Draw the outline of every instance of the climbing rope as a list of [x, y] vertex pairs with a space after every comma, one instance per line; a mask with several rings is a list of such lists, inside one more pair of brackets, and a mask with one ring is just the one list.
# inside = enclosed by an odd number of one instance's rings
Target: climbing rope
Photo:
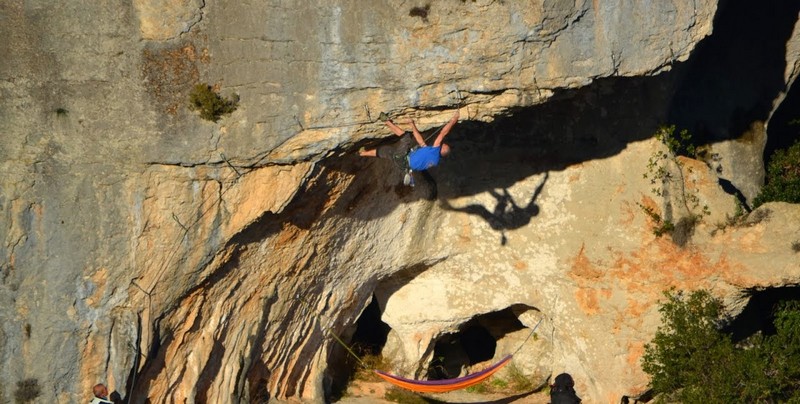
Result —
[[[424, 142], [427, 144], [429, 140], [441, 131], [447, 124], [447, 121], [446, 123], [438, 127], [438, 129], [431, 134], [424, 138]], [[463, 100], [461, 96], [460, 91], [456, 88], [455, 92], [458, 99], [458, 103], [456, 107], [456, 109], [460, 109], [463, 105]]]
[[527, 342], [534, 334], [539, 326], [543, 320], [543, 318], [539, 319], [539, 320], [536, 325], [531, 331], [525, 339], [519, 346], [512, 354], [512, 355], [516, 355]]

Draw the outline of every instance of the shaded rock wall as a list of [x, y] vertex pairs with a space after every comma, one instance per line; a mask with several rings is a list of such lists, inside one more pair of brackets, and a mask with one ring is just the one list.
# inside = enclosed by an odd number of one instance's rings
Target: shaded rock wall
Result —
[[[326, 332], [349, 337], [360, 312], [395, 273], [410, 271], [422, 279], [457, 267], [509, 294], [476, 302], [456, 298], [457, 320], [444, 315], [412, 348], [401, 320], [392, 324], [406, 361], [460, 321], [514, 304], [538, 309], [551, 319], [564, 313], [576, 318], [625, 310], [625, 293], [613, 291], [629, 278], [609, 272], [612, 251], [660, 248], [685, 255], [665, 241], [649, 239], [642, 217], [622, 194], [640, 201], [628, 160], [650, 150], [642, 142], [664, 115], [676, 77], [654, 82], [619, 78], [604, 84], [603, 77], [653, 76], [688, 58], [694, 46], [711, 32], [716, 2], [625, 4], [579, 1], [534, 1], [523, 5], [489, 1], [434, 3], [424, 15], [402, 0], [376, 3], [277, 1], [250, 4], [192, 1], [138, 0], [126, 7], [110, 2], [64, 3], [9, 1], [0, 6], [0, 48], [7, 57], [0, 64], [0, 133], [2, 270], [0, 356], [6, 399], [17, 379], [38, 378], [45, 401], [83, 401], [93, 383], [104, 382], [130, 400], [223, 402], [274, 397], [322, 401], [336, 380], [327, 367], [343, 356]], [[540, 205], [542, 223], [515, 219], [519, 230], [503, 228], [510, 254], [497, 244], [498, 230], [473, 215], [445, 211], [429, 182], [412, 189], [397, 186], [397, 175], [386, 162], [353, 158], [353, 147], [388, 134], [374, 117], [383, 110], [400, 120], [414, 116], [423, 130], [442, 124], [461, 100], [463, 121], [451, 138], [472, 134], [495, 144], [462, 143], [465, 157], [434, 173], [439, 197], [456, 209], [473, 203], [492, 204], [491, 189], [504, 188], [522, 200], [544, 181]], [[588, 339], [557, 338], [536, 369], [580, 367], [587, 396], [598, 401], [644, 385], [636, 363], [637, 353], [656, 323], [650, 299], [630, 312], [635, 326], [622, 326], [618, 353], [592, 353]], [[240, 94], [240, 108], [217, 124], [204, 122], [184, 107], [188, 91], [198, 80], [215, 84], [223, 94]], [[601, 211], [625, 213], [582, 225], [590, 213], [569, 201], [596, 200], [610, 166], [632, 179]], [[576, 247], [620, 233], [619, 225], [639, 229], [622, 237], [623, 245], [597, 252]], [[562, 235], [544, 252], [516, 236], [535, 229]], [[519, 121], [518, 135], [503, 139], [506, 112], [520, 116], [549, 112]], [[589, 332], [576, 324], [548, 321], [545, 328], [558, 335]], [[605, 97], [633, 92], [632, 106], [604, 108]], [[773, 285], [754, 275], [725, 285]], [[711, 284], [720, 258], [715, 254], [703, 268]], [[577, 303], [552, 306], [544, 302], [557, 296], [574, 296]], [[749, 272], [759, 269], [758, 257], [741, 258]], [[473, 278], [457, 283], [467, 297]], [[793, 220], [790, 206], [775, 215]], [[589, 270], [575, 270], [571, 264], [587, 261]], [[787, 263], [786, 279], [794, 279], [795, 267]], [[590, 378], [602, 361], [604, 377]], [[609, 326], [604, 317], [594, 321], [597, 329]], [[481, 149], [492, 146], [492, 154], [481, 160]], [[654, 279], [654, 290], [673, 281]], [[473, 161], [481, 162], [467, 171], [455, 172]], [[787, 70], [798, 58], [787, 54]], [[754, 233], [729, 235], [750, 240]], [[534, 279], [545, 287], [527, 288]], [[554, 153], [525, 154], [536, 149]]]

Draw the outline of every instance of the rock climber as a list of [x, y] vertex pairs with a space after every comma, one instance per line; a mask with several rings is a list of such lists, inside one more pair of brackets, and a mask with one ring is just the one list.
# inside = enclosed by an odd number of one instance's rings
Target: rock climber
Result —
[[401, 138], [396, 142], [373, 149], [360, 150], [360, 156], [383, 158], [393, 160], [399, 166], [407, 172], [404, 178], [404, 184], [413, 186], [412, 171], [424, 171], [439, 164], [440, 158], [449, 154], [451, 148], [442, 141], [449, 133], [459, 118], [458, 110], [441, 130], [431, 146], [428, 146], [412, 119], [408, 122], [413, 131], [405, 131], [398, 127], [385, 113], [381, 113], [379, 117], [392, 132]]
[[103, 384], [96, 384], [93, 388], [93, 393], [94, 397], [90, 402], [90, 404], [114, 404], [114, 402], [109, 400], [108, 397], [109, 393], [107, 387]]

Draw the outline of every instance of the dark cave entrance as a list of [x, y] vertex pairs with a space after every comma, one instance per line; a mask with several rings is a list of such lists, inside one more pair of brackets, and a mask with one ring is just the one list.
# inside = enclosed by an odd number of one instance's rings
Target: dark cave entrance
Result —
[[774, 113], [771, 118], [767, 130], [767, 140], [764, 152], [764, 159], [765, 165], [767, 167], [775, 151], [787, 149], [800, 139], [800, 89], [798, 85], [793, 85], [789, 90], [786, 96]]
[[388, 334], [391, 328], [381, 320], [382, 313], [374, 294], [372, 299], [357, 321], [356, 326], [356, 330], [351, 339], [351, 343], [354, 348], [363, 355], [379, 355], [386, 343]]
[[749, 301], [745, 308], [723, 331], [731, 334], [733, 341], [740, 341], [759, 332], [765, 335], [774, 335], [776, 331], [774, 324], [774, 314], [781, 302], [792, 301], [800, 301], [800, 286], [789, 286], [785, 287], [772, 288], [760, 291], [753, 292]]
[[442, 336], [435, 343], [433, 357], [428, 366], [427, 375], [427, 380], [439, 380], [459, 377], [463, 370], [475, 364], [491, 360], [496, 355], [497, 343], [505, 334], [526, 328], [514, 314], [511, 308], [478, 316], [463, 324], [458, 332]]
[[[372, 299], [357, 321], [355, 331], [350, 339], [349, 347], [360, 359], [368, 364], [380, 355], [386, 343], [388, 334], [392, 327], [380, 320], [382, 313], [374, 294]], [[343, 347], [337, 344], [337, 348], [331, 353], [329, 372], [330, 378], [330, 385], [328, 398], [335, 401], [342, 397], [349, 383], [363, 365]]]
[[436, 343], [433, 356], [428, 368], [427, 375], [427, 380], [434, 380], [447, 379], [459, 377], [464, 367], [488, 360], [494, 357], [496, 346], [496, 341], [485, 327], [478, 325], [471, 325], [462, 331], [452, 334], [448, 334], [440, 338]]

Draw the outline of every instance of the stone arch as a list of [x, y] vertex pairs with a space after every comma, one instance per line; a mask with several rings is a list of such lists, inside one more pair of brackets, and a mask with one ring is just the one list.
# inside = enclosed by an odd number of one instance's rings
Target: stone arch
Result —
[[456, 332], [443, 334], [432, 342], [433, 352], [427, 367], [426, 377], [432, 380], [458, 377], [472, 372], [473, 368], [482, 366], [514, 352], [523, 344], [535, 325], [526, 325], [520, 320], [520, 316], [534, 309], [525, 305], [517, 304], [498, 311], [476, 315], [459, 326]]

